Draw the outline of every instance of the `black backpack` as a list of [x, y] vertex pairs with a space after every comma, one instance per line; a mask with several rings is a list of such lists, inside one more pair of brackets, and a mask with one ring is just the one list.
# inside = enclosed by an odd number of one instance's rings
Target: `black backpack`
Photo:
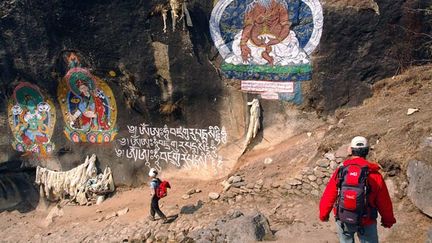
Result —
[[370, 188], [368, 184], [368, 180], [369, 170], [368, 166], [361, 166], [353, 164], [340, 167], [338, 173], [338, 195], [336, 207], [336, 219], [346, 224], [356, 226], [361, 226], [362, 218], [368, 216], [368, 196]]

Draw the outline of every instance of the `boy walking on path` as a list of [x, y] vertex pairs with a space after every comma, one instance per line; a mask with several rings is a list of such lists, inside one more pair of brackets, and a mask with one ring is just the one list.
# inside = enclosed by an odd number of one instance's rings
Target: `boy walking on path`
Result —
[[152, 168], [151, 168], [149, 172], [149, 176], [152, 178], [150, 183], [151, 195], [151, 199], [150, 214], [149, 219], [152, 221], [156, 220], [155, 219], [155, 213], [157, 213], [164, 223], [167, 222], [167, 218], [164, 213], [160, 210], [159, 205], [159, 200], [160, 198], [158, 196], [157, 191], [161, 183], [161, 179], [157, 178], [158, 173], [156, 169]]
[[397, 221], [394, 217], [392, 205], [388, 190], [382, 176], [379, 172], [380, 166], [366, 160], [369, 150], [367, 139], [359, 136], [353, 138], [349, 148], [351, 156], [348, 160], [344, 161], [343, 165], [336, 170], [332, 176], [325, 189], [320, 202], [320, 214], [319, 216], [321, 221], [328, 221], [330, 212], [333, 209], [335, 215], [338, 234], [341, 243], [354, 243], [354, 235], [356, 232], [361, 242], [373, 243], [378, 242], [377, 223], [377, 213], [381, 214], [381, 225], [386, 228], [390, 228]]

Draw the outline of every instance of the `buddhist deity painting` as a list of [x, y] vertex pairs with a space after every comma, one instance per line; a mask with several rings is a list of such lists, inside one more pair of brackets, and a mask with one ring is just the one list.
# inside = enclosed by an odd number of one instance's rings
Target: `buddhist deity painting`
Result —
[[82, 142], [97, 143], [102, 143], [111, 142], [115, 137], [117, 133], [116, 123], [117, 111], [116, 102], [109, 86], [103, 81], [90, 73], [88, 69], [81, 67], [80, 61], [77, 55], [73, 52], [68, 54], [66, 60], [69, 68], [66, 74], [63, 78], [58, 88], [58, 97], [64, 118], [65, 124], [65, 134], [68, 139], [76, 143]]
[[37, 86], [26, 82], [20, 82], [15, 88], [12, 96], [8, 103], [8, 116], [9, 122], [14, 138], [12, 145], [14, 149], [20, 152], [25, 152], [43, 155], [46, 155], [50, 153], [54, 150], [54, 143], [51, 142], [51, 137], [54, 129], [56, 118], [55, 108], [52, 102], [45, 96], [42, 93]]
[[210, 22], [210, 29], [213, 40], [224, 61], [221, 66], [224, 76], [229, 79], [237, 79], [242, 81], [242, 91], [259, 93], [266, 97], [277, 97], [287, 99], [299, 98], [300, 82], [310, 80], [312, 72], [310, 55], [318, 44], [321, 36], [323, 21], [322, 7], [318, 0], [219, 0], [213, 10]]

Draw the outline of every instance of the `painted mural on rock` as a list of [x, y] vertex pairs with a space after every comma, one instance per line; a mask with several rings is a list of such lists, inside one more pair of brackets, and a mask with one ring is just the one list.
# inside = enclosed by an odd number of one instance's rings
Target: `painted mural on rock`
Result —
[[312, 72], [310, 56], [318, 44], [321, 36], [323, 21], [322, 7], [318, 0], [219, 0], [213, 9], [210, 24], [210, 30], [214, 42], [224, 60], [221, 67], [226, 78], [242, 80], [241, 86], [243, 91], [258, 93], [265, 98], [279, 98], [301, 102], [301, 81], [310, 80]]
[[15, 88], [12, 96], [8, 103], [8, 118], [14, 139], [12, 143], [13, 148], [18, 151], [44, 155], [51, 153], [54, 149], [54, 143], [51, 142], [51, 137], [54, 129], [56, 118], [55, 108], [53, 104], [40, 90], [37, 86], [27, 82], [20, 82]]
[[111, 142], [115, 137], [117, 133], [116, 123], [117, 113], [116, 101], [110, 88], [104, 81], [90, 73], [88, 69], [82, 67], [78, 56], [71, 52], [66, 58], [69, 69], [61, 81], [58, 87], [58, 97], [65, 123], [64, 133], [68, 139], [76, 143], [82, 142], [97, 143], [104, 143]]

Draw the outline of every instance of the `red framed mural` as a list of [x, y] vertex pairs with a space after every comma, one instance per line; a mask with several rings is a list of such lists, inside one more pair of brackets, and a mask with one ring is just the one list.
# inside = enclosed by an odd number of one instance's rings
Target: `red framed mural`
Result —
[[76, 143], [84, 142], [93, 143], [107, 143], [112, 141], [115, 137], [117, 133], [116, 123], [117, 113], [117, 108], [115, 99], [111, 89], [104, 81], [91, 73], [88, 69], [81, 67], [80, 61], [78, 57], [75, 53], [69, 53], [66, 59], [68, 63], [68, 71], [61, 81], [58, 87], [58, 98], [64, 119], [65, 124], [64, 133], [69, 140]]

